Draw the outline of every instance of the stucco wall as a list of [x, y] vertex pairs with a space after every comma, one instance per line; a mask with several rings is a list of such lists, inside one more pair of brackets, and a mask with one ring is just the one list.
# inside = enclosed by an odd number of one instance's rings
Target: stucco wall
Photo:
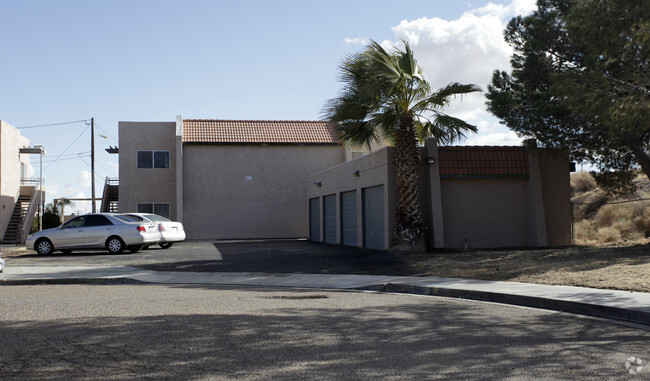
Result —
[[338, 146], [296, 145], [183, 145], [183, 221], [188, 239], [292, 238], [308, 236], [308, 196], [306, 179], [311, 174], [336, 165], [345, 160], [345, 150]]
[[539, 162], [542, 181], [542, 189], [544, 204], [544, 211], [546, 219], [547, 244], [550, 246], [560, 246], [572, 244], [571, 239], [571, 203], [570, 199], [571, 195], [570, 184], [570, 163], [566, 158], [557, 154], [542, 151], [543, 153], [539, 155]]
[[[363, 224], [362, 217], [363, 213], [362, 194], [362, 189], [380, 185], [384, 185], [384, 218], [385, 232], [390, 232], [391, 234], [385, 234], [385, 248], [389, 249], [396, 202], [395, 176], [394, 167], [392, 163], [393, 147], [384, 147], [371, 154], [336, 166], [310, 176], [307, 183], [308, 189], [308, 199], [319, 198], [322, 211], [322, 197], [332, 194], [336, 194], [337, 226], [340, 226], [340, 193], [355, 190], [357, 194], [357, 228], [358, 246], [363, 247]], [[323, 236], [323, 224], [321, 223], [321, 232], [320, 237], [310, 237], [315, 241], [321, 241]], [[341, 243], [341, 230], [337, 229], [336, 243]]]
[[[177, 219], [176, 201], [176, 122], [119, 122], [119, 166], [120, 170], [119, 183], [119, 212], [137, 212], [137, 203], [170, 203], [170, 218]], [[169, 168], [163, 169], [158, 168], [142, 169], [137, 169], [137, 152], [142, 150], [161, 151], [170, 151]]]
[[0, 239], [2, 239], [12, 214], [20, 187], [21, 173], [21, 162], [29, 165], [31, 155], [24, 154], [19, 156], [19, 148], [30, 145], [30, 140], [22, 136], [18, 130], [4, 121], [0, 121], [0, 216]]

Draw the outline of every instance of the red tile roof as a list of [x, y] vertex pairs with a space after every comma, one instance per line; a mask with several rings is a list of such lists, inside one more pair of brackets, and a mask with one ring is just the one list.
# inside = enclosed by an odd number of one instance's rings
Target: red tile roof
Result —
[[274, 121], [262, 120], [258, 121], [252, 120], [211, 120], [187, 119], [183, 122], [183, 143], [231, 144], [340, 144], [333, 124], [323, 121]]
[[459, 146], [455, 147], [439, 147], [439, 163], [441, 176], [505, 176], [524, 176], [530, 174], [529, 168], [528, 157], [523, 147], [504, 147], [482, 146]]

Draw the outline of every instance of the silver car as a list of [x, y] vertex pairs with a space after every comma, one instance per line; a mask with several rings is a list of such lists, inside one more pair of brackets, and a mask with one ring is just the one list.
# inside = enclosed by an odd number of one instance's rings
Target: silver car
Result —
[[160, 239], [157, 224], [148, 222], [139, 222], [127, 217], [118, 214], [106, 213], [95, 213], [76, 217], [56, 228], [48, 229], [30, 235], [26, 241], [26, 248], [35, 250], [38, 254], [47, 255], [59, 250], [65, 253], [81, 249], [104, 249], [114, 254], [120, 253], [126, 249], [132, 252], [136, 252], [146, 245], [157, 243]]
[[147, 213], [125, 213], [125, 215], [143, 222], [149, 222], [157, 224], [160, 235], [160, 240], [158, 244], [161, 248], [166, 249], [172, 246], [176, 242], [182, 242], [186, 237], [182, 223], [172, 221], [164, 217], [155, 214]]

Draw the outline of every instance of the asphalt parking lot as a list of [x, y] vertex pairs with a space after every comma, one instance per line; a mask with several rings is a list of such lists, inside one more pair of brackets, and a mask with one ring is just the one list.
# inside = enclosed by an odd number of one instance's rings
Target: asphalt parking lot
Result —
[[380, 251], [339, 246], [303, 241], [265, 241], [261, 242], [218, 242], [212, 243], [221, 256], [217, 259], [205, 258], [174, 262], [152, 263], [139, 266], [150, 270], [163, 271], [229, 272], [291, 273], [328, 274], [364, 274], [368, 275], [379, 274], [384, 275], [388, 272], [392, 275], [408, 275], [405, 263], [393, 254]]
[[397, 256], [387, 252], [318, 243], [301, 240], [273, 240], [269, 241], [230, 241], [226, 242], [202, 241], [188, 241], [176, 244], [167, 250], [155, 246], [137, 253], [125, 252], [119, 255], [112, 255], [105, 251], [75, 251], [69, 254], [56, 253], [49, 256], [40, 256], [31, 250], [20, 255], [7, 258], [13, 265], [30, 266], [59, 265], [115, 265], [132, 266], [157, 271], [220, 272], [327, 274], [396, 275], [410, 275], [406, 264]]

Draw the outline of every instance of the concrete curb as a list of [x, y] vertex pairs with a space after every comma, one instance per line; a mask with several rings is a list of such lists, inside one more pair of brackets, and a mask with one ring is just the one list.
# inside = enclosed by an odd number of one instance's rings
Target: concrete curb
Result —
[[302, 278], [297, 281], [285, 282], [287, 276], [278, 278], [270, 274], [255, 274], [252, 280], [241, 280], [240, 276], [246, 278], [252, 274], [242, 274], [224, 273], [220, 275], [234, 276], [234, 278], [203, 281], [195, 278], [189, 281], [170, 278], [162, 278], [158, 275], [135, 275], [125, 274], [113, 276], [72, 276], [52, 278], [51, 277], [24, 279], [0, 279], [0, 285], [37, 285], [78, 284], [103, 285], [138, 284], [211, 284], [217, 286], [299, 288], [313, 288], [335, 290], [351, 290], [448, 297], [499, 303], [558, 311], [622, 321], [650, 326], [650, 311], [572, 300], [563, 300], [559, 298], [511, 293], [496, 291], [435, 286], [415, 285], [416, 279], [405, 280], [401, 283], [377, 279], [346, 284], [344, 280], [334, 278], [325, 282], [319, 278]]
[[380, 292], [438, 296], [484, 301], [544, 309], [585, 315], [646, 325], [650, 325], [650, 312], [641, 311], [609, 306], [539, 297], [508, 294], [495, 292], [434, 287], [418, 286], [407, 284], [388, 283], [357, 288], [357, 289]]

